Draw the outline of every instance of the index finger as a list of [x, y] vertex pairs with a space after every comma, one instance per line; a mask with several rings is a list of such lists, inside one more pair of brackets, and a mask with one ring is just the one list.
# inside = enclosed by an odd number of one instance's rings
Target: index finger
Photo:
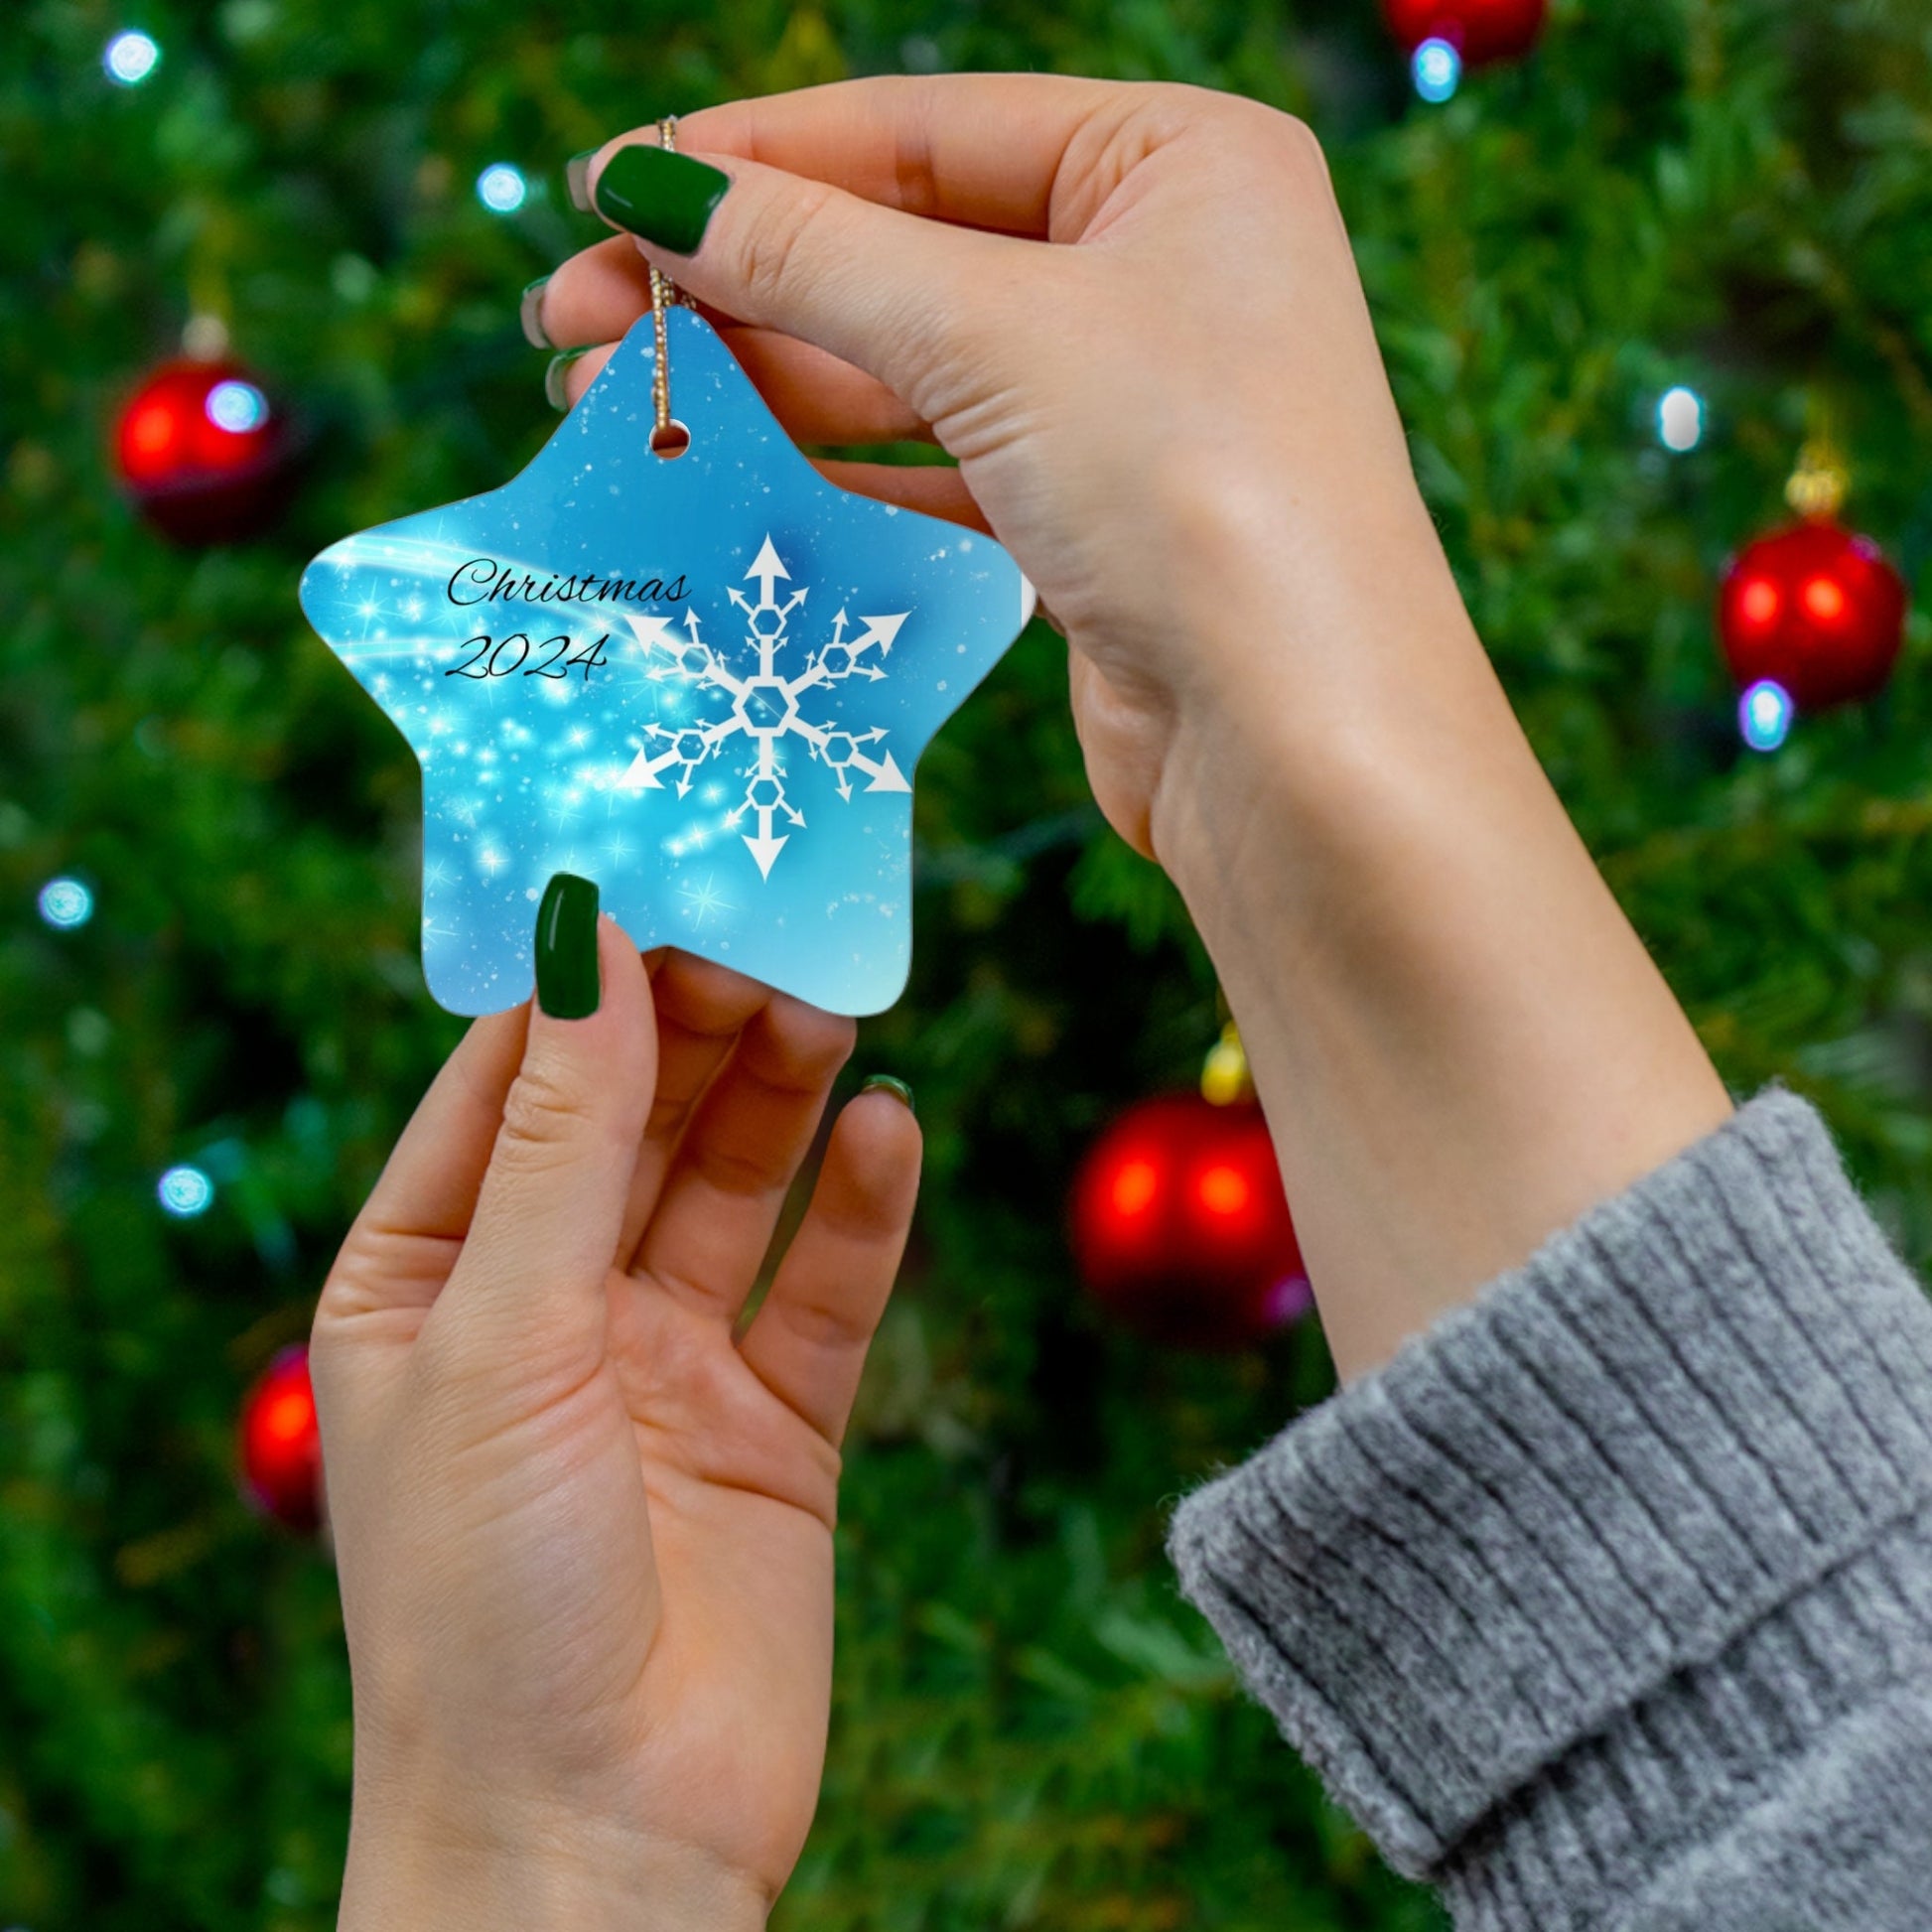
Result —
[[684, 150], [743, 158], [837, 187], [881, 207], [1035, 239], [1048, 236], [1064, 164], [1082, 133], [1103, 135], [1132, 109], [1134, 89], [1106, 81], [1047, 74], [959, 74], [861, 78], [702, 109], [678, 120], [678, 145]]

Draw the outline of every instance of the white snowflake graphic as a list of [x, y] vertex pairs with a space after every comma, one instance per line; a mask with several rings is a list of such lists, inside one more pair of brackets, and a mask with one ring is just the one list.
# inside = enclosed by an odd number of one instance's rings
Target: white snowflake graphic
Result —
[[857, 677], [878, 681], [888, 675], [883, 663], [908, 614], [859, 618], [859, 634], [847, 637], [852, 621], [843, 607], [832, 620], [830, 638], [809, 652], [795, 677], [780, 674], [777, 654], [793, 640], [786, 634], [791, 615], [805, 603], [806, 589], [798, 588], [781, 604], [774, 585], [790, 577], [767, 534], [747, 575], [759, 586], [756, 604], [735, 585], [727, 593], [746, 618], [745, 643], [757, 652], [757, 670], [741, 678], [702, 636], [697, 612], [684, 613], [682, 634], [672, 630], [675, 618], [627, 617], [648, 663], [647, 678], [721, 692], [731, 699], [731, 711], [716, 722], [679, 728], [653, 723], [620, 785], [631, 789], [659, 788], [673, 766], [680, 798], [691, 791], [694, 772], [740, 736], [751, 741], [743, 800], [724, 815], [734, 829], [750, 814], [758, 829], [741, 835], [765, 879], [791, 833], [773, 833], [779, 817], [795, 831], [806, 822], [786, 793], [780, 747], [789, 736], [803, 740], [811, 757], [831, 768], [841, 798], [852, 797], [854, 770], [866, 776], [868, 791], [910, 791], [890, 750], [872, 753], [887, 736], [887, 728], [851, 729], [808, 721], [800, 703], [811, 690]]

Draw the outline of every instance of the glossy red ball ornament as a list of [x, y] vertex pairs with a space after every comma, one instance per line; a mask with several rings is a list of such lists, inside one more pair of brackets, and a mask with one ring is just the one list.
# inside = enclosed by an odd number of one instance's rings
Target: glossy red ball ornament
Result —
[[1721, 642], [1729, 670], [1741, 690], [1767, 679], [1781, 686], [1801, 713], [1870, 697], [1885, 685], [1901, 646], [1907, 603], [1906, 585], [1873, 541], [1823, 517], [1807, 519], [1750, 542], [1730, 563], [1721, 586], [1718, 621]]
[[292, 1529], [310, 1533], [320, 1526], [322, 1474], [321, 1444], [305, 1346], [297, 1345], [278, 1354], [244, 1399], [239, 1422], [239, 1459], [244, 1491], [262, 1509]]
[[176, 541], [197, 545], [237, 539], [261, 532], [285, 506], [292, 481], [292, 440], [288, 423], [256, 378], [234, 362], [183, 359], [163, 365], [140, 386], [121, 411], [114, 431], [114, 461], [118, 477], [146, 520]]
[[1083, 1160], [1071, 1193], [1071, 1232], [1078, 1269], [1089, 1293], [1123, 1324], [1158, 1342], [1192, 1348], [1238, 1348], [1259, 1340], [1308, 1311], [1312, 1300], [1262, 1110], [1251, 1102], [1218, 1107], [1195, 1095], [1174, 1093], [1137, 1103], [1105, 1132]]
[[1438, 38], [1454, 48], [1465, 69], [1521, 58], [1532, 50], [1541, 35], [1547, 15], [1547, 0], [1384, 0], [1384, 12], [1390, 31], [1405, 53], [1412, 53], [1426, 42]]

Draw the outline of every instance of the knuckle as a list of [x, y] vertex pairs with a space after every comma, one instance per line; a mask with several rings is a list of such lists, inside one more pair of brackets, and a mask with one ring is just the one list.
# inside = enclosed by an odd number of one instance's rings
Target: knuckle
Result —
[[762, 310], [789, 307], [812, 260], [818, 257], [835, 199], [832, 189], [821, 183], [801, 183], [780, 203], [774, 199], [751, 226], [743, 239], [740, 262], [741, 278], [746, 291]]
[[519, 1071], [505, 1099], [496, 1153], [499, 1161], [545, 1169], [571, 1154], [596, 1127], [594, 1107], [580, 1084], [542, 1056], [532, 1055]]

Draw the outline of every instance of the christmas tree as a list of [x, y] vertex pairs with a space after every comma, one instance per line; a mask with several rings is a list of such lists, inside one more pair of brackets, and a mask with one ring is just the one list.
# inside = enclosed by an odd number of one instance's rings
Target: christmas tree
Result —
[[[1530, 58], [1483, 69], [1393, 40], [1369, 1], [829, 0], [825, 6], [232, 0], [216, 5], [27, 0], [0, 35], [0, 1922], [43, 1932], [317, 1932], [333, 1923], [350, 1768], [346, 1668], [327, 1556], [247, 1509], [232, 1473], [241, 1392], [307, 1322], [334, 1247], [458, 1026], [427, 1002], [418, 966], [419, 783], [408, 750], [302, 621], [293, 591], [303, 562], [342, 533], [497, 484], [550, 433], [516, 292], [600, 232], [562, 194], [562, 158], [667, 111], [863, 72], [1029, 67], [1234, 88], [1306, 117], [1325, 141], [1425, 485], [1481, 630], [1565, 800], [1734, 1086], [1781, 1078], [1820, 1102], [1907, 1255], [1932, 1258], [1932, 811], [1922, 619], [1881, 695], [1838, 710], [1747, 714], [1748, 749], [1714, 624], [1725, 557], [1778, 522], [1801, 446], [1826, 446], [1851, 483], [1842, 520], [1876, 539], [1913, 587], [1932, 531], [1920, 455], [1932, 418], [1932, 176], [1922, 163], [1932, 61], [1917, 0], [1560, 3]], [[1064, 647], [1036, 624], [924, 758], [917, 797], [917, 946], [911, 991], [864, 1031], [856, 1067], [910, 1079], [929, 1141], [915, 1249], [868, 1377], [844, 1490], [838, 1699], [820, 1823], [777, 1920], [791, 1929], [1406, 1929], [1440, 1924], [1435, 1904], [1391, 1878], [1247, 1703], [1160, 1553], [1167, 1500], [1321, 1398], [1330, 1372], [1312, 1327], [1222, 1357], [1137, 1340], [1081, 1295], [1062, 1226], [1080, 1151], [1133, 1098], [1191, 1082], [1219, 1025], [1213, 974], [1165, 879], [1106, 832], [1088, 798], [1064, 701]], [[111, 426], [183, 335], [233, 356], [237, 436], [259, 399], [290, 424], [280, 521], [243, 541], [170, 543], [119, 486]]]

